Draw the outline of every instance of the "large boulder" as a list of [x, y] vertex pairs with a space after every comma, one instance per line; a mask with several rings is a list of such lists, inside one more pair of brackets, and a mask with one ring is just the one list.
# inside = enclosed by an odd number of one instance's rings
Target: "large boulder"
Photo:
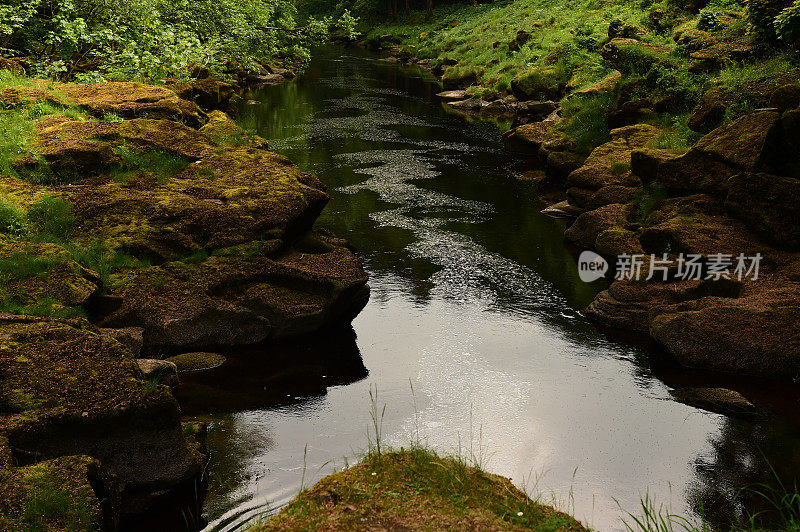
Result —
[[146, 118], [178, 121], [194, 127], [200, 126], [208, 119], [195, 103], [182, 99], [168, 88], [131, 82], [113, 82], [111, 83], [81, 84], [59, 84], [52, 87], [54, 93], [66, 96], [65, 103], [78, 106], [99, 117], [111, 114], [124, 118]]
[[0, 239], [0, 266], [3, 296], [9, 303], [13, 302], [24, 307], [33, 306], [44, 300], [48, 300], [58, 307], [76, 307], [85, 303], [101, 289], [99, 275], [87, 269], [76, 262], [69, 252], [55, 244]]
[[781, 248], [793, 251], [800, 251], [800, 180], [792, 178], [776, 176], [763, 173], [742, 173], [731, 178], [725, 205], [728, 212], [743, 221], [751, 228]]
[[650, 330], [652, 310], [662, 305], [696, 299], [713, 293], [714, 287], [703, 281], [695, 280], [664, 282], [648, 282], [642, 280], [615, 280], [608, 289], [600, 292], [593, 302], [584, 310], [585, 315], [591, 319], [609, 327], [644, 332]]
[[67, 189], [77, 220], [76, 239], [101, 239], [112, 248], [120, 247], [135, 255], [159, 262], [173, 260], [196, 252], [253, 243], [254, 250], [278, 248], [298, 238], [310, 229], [328, 200], [322, 184], [312, 176], [302, 172], [285, 157], [261, 149], [239, 146], [209, 155], [166, 180], [155, 180], [145, 175], [132, 177], [126, 182], [112, 181], [84, 186], [74, 186]]
[[763, 257], [771, 253], [758, 236], [743, 223], [727, 216], [721, 200], [707, 195], [695, 195], [686, 197], [663, 200], [658, 207], [644, 219], [640, 239], [645, 250], [649, 253], [677, 253], [707, 255], [720, 253], [736, 255], [744, 252], [748, 257], [760, 253]]
[[621, 204], [611, 204], [597, 209], [580, 214], [570, 227], [566, 230], [564, 235], [567, 240], [576, 244], [589, 248], [594, 248], [597, 237], [602, 232], [612, 228], [625, 221], [625, 205]]
[[761, 290], [750, 296], [737, 299], [710, 297], [657, 309], [650, 325], [651, 336], [673, 357], [682, 365], [775, 378], [795, 378], [800, 376], [800, 329], [796, 326], [800, 318], [800, 293], [795, 285]]
[[142, 151], [156, 151], [192, 160], [199, 159], [213, 150], [216, 146], [208, 137], [181, 123], [166, 120], [136, 119], [119, 122], [82, 121], [59, 116], [52, 116], [38, 122], [34, 128], [34, 138], [27, 154], [15, 161], [16, 167], [24, 172], [34, 172], [42, 175], [53, 174], [58, 181], [78, 180], [108, 171], [124, 162], [119, 153], [119, 148]]
[[102, 320], [102, 326], [114, 327], [125, 324], [135, 324], [144, 328], [144, 346], [171, 349], [222, 347], [255, 344], [269, 339], [313, 332], [327, 326], [344, 325], [354, 318], [367, 302], [368, 292], [365, 275], [357, 258], [339, 240], [321, 235], [318, 249], [304, 248], [283, 253], [273, 259], [243, 250], [214, 256], [200, 263], [169, 262], [160, 266], [120, 273], [114, 294], [120, 298], [120, 307]]
[[548, 139], [551, 132], [557, 123], [556, 118], [549, 118], [542, 121], [521, 125], [504, 133], [502, 138], [504, 142], [510, 149], [524, 153], [533, 155], [537, 154], [540, 147]]
[[658, 167], [657, 179], [674, 194], [683, 194], [697, 192], [706, 192], [724, 196], [727, 191], [729, 178], [738, 173], [757, 171], [770, 164], [779, 154], [780, 138], [779, 113], [771, 108], [752, 112], [714, 130], [705, 136], [688, 152], [683, 156], [663, 161]]

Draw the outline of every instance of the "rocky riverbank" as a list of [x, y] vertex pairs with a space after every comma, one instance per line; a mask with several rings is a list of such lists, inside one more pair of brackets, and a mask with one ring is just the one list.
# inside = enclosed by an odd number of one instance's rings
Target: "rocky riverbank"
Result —
[[[602, 63], [594, 66], [609, 73], [598, 81], [580, 83], [589, 64], [580, 64], [573, 73], [563, 71], [563, 61], [553, 53], [550, 65], [512, 71], [508, 90], [497, 90], [497, 81], [445, 53], [435, 59], [417, 59], [415, 49], [459, 39], [494, 25], [491, 8], [477, 11], [474, 20], [452, 22], [453, 29], [438, 25], [436, 38], [424, 32], [412, 37], [413, 25], [391, 33], [392, 27], [379, 28], [366, 44], [390, 52], [390, 60], [419, 65], [438, 76], [446, 90], [439, 95], [449, 107], [476, 116], [507, 116], [515, 126], [503, 136], [509, 148], [538, 161], [523, 177], [535, 181], [543, 196], [554, 203], [543, 212], [575, 219], [565, 233], [566, 240], [599, 253], [610, 265], [607, 277], [613, 281], [584, 312], [600, 324], [644, 334], [681, 365], [771, 378], [796, 379], [800, 376], [800, 224], [800, 70], [795, 66], [770, 69], [769, 47], [748, 36], [741, 12], [730, 12], [711, 29], [691, 11], [681, 13], [671, 30], [678, 48], [652, 44], [658, 31], [611, 23], [605, 40], [591, 44]], [[508, 49], [506, 62], [513, 62], [522, 46], [534, 51], [534, 42], [546, 39], [546, 28], [551, 22], [527, 24], [533, 31], [520, 30], [509, 44], [498, 41], [491, 49]], [[691, 85], [674, 85], [686, 77], [711, 86], [694, 101]], [[720, 69], [741, 69], [735, 90], [721, 78]], [[617, 267], [633, 258], [641, 275]], [[687, 260], [695, 261], [697, 269], [687, 277]], [[760, 75], [758, 57], [765, 64]]]
[[2, 298], [0, 333], [0, 529], [69, 528], [76, 523], [113, 529], [122, 519], [151, 510], [183, 490], [195, 491], [204, 469], [203, 426], [181, 424], [181, 411], [169, 388], [177, 383], [175, 365], [159, 359], [184, 353], [222, 350], [307, 334], [348, 324], [368, 302], [367, 276], [347, 243], [313, 226], [328, 199], [323, 183], [267, 149], [267, 141], [243, 132], [221, 109], [229, 109], [235, 94], [231, 85], [208, 79], [154, 86], [125, 82], [82, 85], [40, 81], [7, 74], [0, 88], [4, 132], [0, 178], [0, 262]]

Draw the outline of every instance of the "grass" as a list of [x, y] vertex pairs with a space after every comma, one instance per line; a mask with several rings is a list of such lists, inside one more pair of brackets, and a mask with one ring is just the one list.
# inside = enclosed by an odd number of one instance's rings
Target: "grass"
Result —
[[504, 478], [489, 474], [456, 458], [444, 458], [429, 450], [413, 448], [370, 454], [358, 465], [325, 478], [308, 491], [302, 493], [276, 517], [252, 529], [259, 531], [277, 530], [366, 529], [370, 527], [441, 530], [450, 529], [488, 529], [552, 531], [563, 530], [585, 530], [579, 523], [569, 516], [534, 501]]
[[636, 210], [636, 218], [638, 222], [642, 223], [647, 217], [653, 211], [660, 201], [664, 200], [667, 196], [667, 192], [664, 186], [657, 182], [652, 182], [642, 186], [637, 190], [632, 202]]
[[776, 78], [786, 74], [800, 66], [797, 54], [789, 52], [782, 52], [765, 60], [753, 63], [731, 63], [720, 71], [718, 81], [720, 85], [734, 92], [740, 89], [746, 84], [767, 79]]
[[95, 528], [96, 510], [91, 503], [92, 498], [89, 493], [76, 494], [69, 490], [63, 489], [63, 480], [52, 474], [47, 463], [29, 468], [23, 480], [28, 496], [25, 501], [23, 512], [24, 529], [31, 532], [53, 530], [56, 523], [61, 523], [58, 529], [76, 532]]
[[18, 205], [4, 198], [0, 198], [0, 234], [6, 235], [12, 237], [20, 237], [28, 234], [28, 223], [26, 215], [23, 209]]
[[42, 316], [60, 318], [66, 318], [85, 317], [85, 313], [83, 309], [79, 307], [64, 307], [58, 301], [53, 298], [49, 297], [42, 298], [31, 304], [25, 304], [17, 302], [13, 297], [5, 297], [0, 302], [0, 313], [5, 313], [17, 315], [23, 315]]
[[677, 152], [683, 152], [694, 146], [701, 137], [702, 139], [702, 134], [692, 131], [688, 126], [689, 112], [682, 113], [665, 113], [658, 116], [652, 123], [664, 131], [656, 139], [653, 143], [652, 147]]
[[[416, 57], [432, 59], [436, 63], [442, 64], [449, 60], [457, 60], [459, 69], [477, 71], [483, 70], [482, 86], [491, 91], [509, 90], [512, 78], [518, 73], [533, 68], [557, 64], [572, 74], [572, 85], [578, 88], [589, 85], [604, 78], [610, 71], [599, 56], [600, 44], [606, 40], [610, 23], [616, 20], [642, 27], [648, 25], [647, 12], [655, 7], [668, 7], [666, 2], [657, 2], [644, 9], [635, 3], [615, 3], [598, 0], [517, 0], [471, 5], [460, 4], [438, 7], [430, 21], [426, 21], [423, 12], [414, 12], [397, 23], [378, 26], [368, 33], [367, 40], [378, 40], [385, 34], [397, 36], [406, 50]], [[654, 44], [675, 46], [667, 36], [648, 32], [643, 38]], [[530, 40], [519, 46], [511, 45], [519, 29], [528, 32], [532, 35]]]
[[607, 113], [615, 106], [615, 98], [610, 95], [600, 95], [598, 96], [576, 96], [563, 101], [561, 105], [564, 120], [559, 124], [559, 128], [563, 128], [563, 133], [571, 139], [575, 150], [581, 153], [589, 153], [596, 147], [610, 140], [610, 133], [607, 121]]
[[12, 281], [23, 279], [35, 276], [45, 276], [49, 274], [56, 265], [58, 261], [53, 257], [41, 256], [33, 256], [23, 252], [16, 252], [5, 258], [0, 258], [0, 284], [6, 284]]
[[155, 177], [158, 183], [162, 183], [187, 167], [189, 161], [182, 157], [157, 150], [140, 151], [123, 145], [118, 147], [113, 151], [122, 158], [122, 163], [112, 170], [111, 177], [116, 182], [125, 183], [135, 176], [148, 175]]
[[75, 221], [71, 204], [62, 197], [46, 195], [37, 199], [28, 207], [27, 216], [31, 228], [36, 234], [38, 239], [53, 242], [67, 241], [71, 235]]
[[148, 259], [135, 257], [118, 248], [111, 248], [105, 243], [101, 241], [92, 241], [86, 244], [70, 243], [64, 245], [75, 261], [98, 274], [104, 286], [112, 286], [111, 274], [117, 271], [125, 269], [146, 267], [152, 265]]

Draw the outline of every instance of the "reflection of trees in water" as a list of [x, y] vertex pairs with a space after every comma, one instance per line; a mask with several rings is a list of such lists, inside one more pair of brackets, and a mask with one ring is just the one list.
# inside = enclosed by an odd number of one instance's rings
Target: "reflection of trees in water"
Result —
[[800, 470], [800, 432], [797, 425], [776, 420], [753, 423], [744, 420], [726, 419], [719, 434], [710, 441], [715, 453], [710, 459], [700, 458], [695, 463], [698, 480], [697, 490], [688, 494], [690, 504], [698, 514], [704, 514], [714, 530], [728, 530], [735, 519], [744, 520], [756, 512], [764, 512], [758, 516], [768, 524], [776, 519], [775, 509], [761, 496], [754, 491], [755, 484], [767, 484], [777, 488], [776, 474], [788, 489], [793, 489]]

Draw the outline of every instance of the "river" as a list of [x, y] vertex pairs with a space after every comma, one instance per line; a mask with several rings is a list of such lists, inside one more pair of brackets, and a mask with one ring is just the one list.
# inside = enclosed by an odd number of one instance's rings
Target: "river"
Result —
[[[317, 224], [352, 242], [370, 275], [371, 300], [349, 331], [310, 342], [233, 353], [226, 370], [210, 378], [191, 377], [178, 395], [187, 414], [210, 422], [209, 489], [204, 511], [210, 530], [233, 530], [291, 500], [301, 488], [354, 461], [368, 446], [371, 406], [384, 410], [381, 442], [398, 448], [417, 440], [439, 451], [475, 457], [488, 470], [505, 476], [598, 530], [621, 530], [624, 511], [638, 512], [640, 499], [648, 495], [675, 513], [696, 519], [698, 494], [711, 514], [731, 512], [730, 495], [742, 483], [761, 478], [760, 449], [786, 474], [795, 474], [800, 450], [797, 422], [788, 415], [754, 421], [733, 419], [673, 402], [668, 385], [714, 382], [719, 377], [678, 370], [652, 360], [645, 347], [608, 337], [579, 314], [605, 284], [580, 282], [573, 256], [562, 242], [563, 222], [542, 215], [533, 185], [513, 178], [524, 162], [503, 149], [499, 135], [508, 124], [470, 120], [446, 110], [433, 96], [440, 90], [429, 76], [356, 50], [322, 49], [298, 81], [257, 91], [241, 109], [239, 123], [267, 138], [272, 148], [327, 183], [332, 200]], [[731, 385], [780, 412], [797, 412], [797, 396], [776, 385], [766, 394], [762, 385], [744, 380]]]

